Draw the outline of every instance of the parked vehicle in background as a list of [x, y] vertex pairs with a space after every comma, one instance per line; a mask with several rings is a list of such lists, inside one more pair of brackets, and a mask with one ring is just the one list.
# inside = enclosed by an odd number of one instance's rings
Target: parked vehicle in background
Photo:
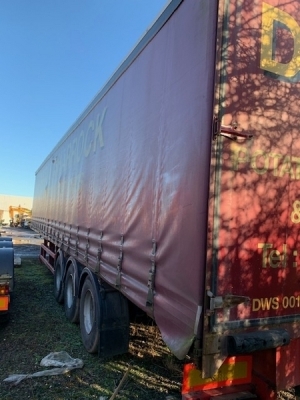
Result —
[[185, 366], [182, 399], [206, 399], [222, 394], [230, 397], [272, 399], [280, 389], [300, 385], [300, 291], [299, 287], [300, 145], [298, 120], [300, 63], [299, 56], [300, 9], [298, 1], [173, 0], [121, 66], [52, 151], [37, 171], [33, 208], [33, 228], [44, 237], [40, 258], [54, 274], [56, 300], [64, 303], [66, 315], [71, 322], [79, 322], [83, 344], [89, 352], [98, 352], [101, 357], [122, 353], [128, 349], [129, 310], [133, 305], [155, 319], [166, 345], [181, 360], [189, 354], [194, 362]]
[[10, 310], [11, 300], [11, 296], [13, 292], [14, 288], [14, 250], [13, 245], [12, 238], [0, 235], [0, 322], [4, 316], [7, 317]]
[[31, 220], [32, 210], [19, 206], [9, 206], [10, 226], [13, 227], [27, 227], [31, 224]]

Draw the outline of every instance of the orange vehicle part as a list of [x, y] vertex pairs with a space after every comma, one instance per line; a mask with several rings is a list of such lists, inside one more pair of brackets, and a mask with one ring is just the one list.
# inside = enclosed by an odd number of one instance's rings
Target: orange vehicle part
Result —
[[0, 296], [0, 311], [7, 311], [9, 307], [9, 295], [5, 296]]
[[252, 360], [252, 356], [240, 356], [236, 357], [228, 357], [213, 378], [202, 378], [201, 370], [198, 370], [194, 364], [186, 364], [184, 367], [182, 394], [199, 391], [200, 390], [206, 390], [235, 385], [249, 383], [251, 382]]

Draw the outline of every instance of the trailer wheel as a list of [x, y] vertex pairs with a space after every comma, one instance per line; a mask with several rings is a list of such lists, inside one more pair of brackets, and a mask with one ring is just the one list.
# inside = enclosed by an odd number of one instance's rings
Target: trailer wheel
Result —
[[76, 262], [71, 262], [67, 270], [64, 282], [64, 306], [65, 314], [67, 318], [70, 322], [75, 323], [79, 322], [79, 300], [77, 295], [78, 291], [78, 271], [77, 267]]
[[80, 299], [80, 326], [82, 341], [84, 346], [89, 353], [93, 353], [97, 352], [100, 340], [100, 331], [99, 326], [100, 314], [99, 297], [98, 293], [96, 289], [96, 285], [92, 282], [89, 276], [85, 280], [83, 286]]
[[54, 281], [54, 296], [57, 302], [61, 304], [62, 303], [63, 303], [64, 298], [63, 277], [63, 268], [64, 270], [63, 262], [63, 258], [61, 254], [57, 257], [57, 258], [55, 262]]

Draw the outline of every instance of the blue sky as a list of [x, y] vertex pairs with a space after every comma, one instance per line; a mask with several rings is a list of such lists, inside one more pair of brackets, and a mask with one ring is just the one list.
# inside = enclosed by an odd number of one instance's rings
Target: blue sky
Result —
[[35, 172], [48, 154], [125, 58], [170, 0], [0, 0], [0, 7], [0, 172], [0, 194], [27, 196], [33, 196], [34, 188]]

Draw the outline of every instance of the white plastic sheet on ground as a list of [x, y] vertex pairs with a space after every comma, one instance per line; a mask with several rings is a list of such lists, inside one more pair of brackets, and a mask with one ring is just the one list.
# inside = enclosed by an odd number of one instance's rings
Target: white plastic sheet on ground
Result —
[[51, 366], [56, 368], [41, 371], [31, 374], [16, 374], [10, 375], [3, 381], [6, 382], [13, 383], [16, 385], [24, 379], [36, 377], [56, 375], [64, 374], [74, 369], [81, 368], [84, 366], [83, 361], [79, 359], [75, 359], [70, 356], [67, 352], [63, 351], [59, 352], [53, 352], [48, 355], [42, 359], [40, 365], [47, 367]]

